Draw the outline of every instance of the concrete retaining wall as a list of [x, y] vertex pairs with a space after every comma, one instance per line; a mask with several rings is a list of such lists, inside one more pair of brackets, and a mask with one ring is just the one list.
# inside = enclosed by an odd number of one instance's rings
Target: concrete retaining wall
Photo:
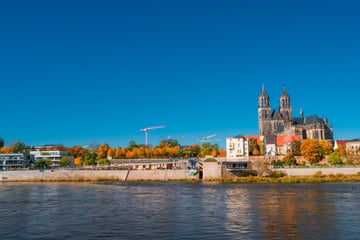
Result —
[[0, 171], [0, 182], [21, 181], [90, 181], [107, 180], [130, 181], [152, 180], [155, 181], [180, 180], [196, 179], [197, 178], [194, 174], [194, 171], [188, 170], [53, 170], [55, 171], [47, 170], [40, 172], [39, 170], [33, 171]]
[[273, 171], [280, 171], [285, 173], [289, 176], [311, 176], [320, 171], [323, 175], [336, 174], [342, 174], [347, 175], [356, 174], [360, 172], [360, 168], [281, 168], [279, 169], [273, 169]]
[[222, 169], [221, 165], [217, 162], [204, 162], [203, 165], [203, 179], [206, 180], [217, 179], [221, 179], [222, 177]]

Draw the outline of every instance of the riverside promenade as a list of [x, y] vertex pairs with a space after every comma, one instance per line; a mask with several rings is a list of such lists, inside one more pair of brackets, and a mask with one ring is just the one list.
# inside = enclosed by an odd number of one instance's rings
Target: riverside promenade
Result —
[[53, 170], [36, 170], [14, 171], [0, 171], [0, 182], [24, 182], [69, 181], [175, 181], [196, 180], [197, 178], [195, 170], [173, 170], [169, 169], [157, 170], [90, 170], [57, 169]]

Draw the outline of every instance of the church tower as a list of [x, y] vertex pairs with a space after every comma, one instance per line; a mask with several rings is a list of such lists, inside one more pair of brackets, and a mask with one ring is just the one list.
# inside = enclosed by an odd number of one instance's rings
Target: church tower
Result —
[[281, 113], [283, 120], [284, 118], [285, 123], [288, 123], [292, 121], [292, 109], [290, 101], [290, 97], [287, 93], [285, 86], [283, 86], [282, 95], [281, 93], [280, 100], [280, 115]]
[[258, 113], [259, 131], [259, 135], [271, 135], [272, 131], [271, 126], [271, 115], [270, 98], [265, 89], [264, 85], [263, 84], [262, 89], [262, 90], [258, 98]]

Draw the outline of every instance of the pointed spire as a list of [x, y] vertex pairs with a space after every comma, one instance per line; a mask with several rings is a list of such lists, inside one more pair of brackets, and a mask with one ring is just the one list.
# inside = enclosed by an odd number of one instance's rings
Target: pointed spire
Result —
[[262, 90], [260, 95], [263, 96], [268, 96], [267, 92], [266, 92], [264, 84], [262, 86]]
[[302, 107], [300, 107], [300, 117], [303, 118], [304, 117], [304, 113]]
[[284, 85], [283, 83], [282, 95], [280, 96], [288, 96], [286, 89], [285, 83]]

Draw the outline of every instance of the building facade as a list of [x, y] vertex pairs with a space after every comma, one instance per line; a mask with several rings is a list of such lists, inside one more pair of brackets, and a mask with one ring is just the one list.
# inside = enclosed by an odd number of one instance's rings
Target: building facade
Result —
[[293, 117], [293, 113], [290, 98], [284, 86], [279, 101], [279, 108], [274, 110], [271, 109], [270, 101], [270, 97], [267, 93], [264, 86], [258, 98], [258, 113], [259, 135], [269, 136], [286, 135], [295, 135], [299, 136], [300, 140], [308, 139], [323, 140], [327, 140], [333, 142], [333, 131], [332, 126], [330, 126], [326, 118], [320, 118], [315, 115], [307, 117], [304, 117], [304, 112], [300, 108], [300, 117]]
[[360, 155], [360, 139], [356, 139], [349, 141], [345, 143], [346, 152], [350, 154], [356, 155]]
[[8, 170], [12, 169], [23, 168], [31, 166], [34, 162], [34, 159], [32, 155], [19, 153], [10, 153], [8, 154], [0, 154], [0, 170]]
[[53, 150], [55, 151], [30, 151], [30, 155], [33, 155], [35, 160], [35, 162], [39, 160], [48, 160], [52, 162], [52, 167], [58, 167], [59, 165], [59, 163], [62, 157], [67, 157], [70, 161], [71, 165], [73, 165], [74, 156], [70, 156], [69, 152], [63, 151]]
[[248, 138], [239, 135], [232, 138], [227, 138], [226, 141], [226, 155], [228, 160], [247, 160], [247, 159], [249, 155], [249, 142]]

